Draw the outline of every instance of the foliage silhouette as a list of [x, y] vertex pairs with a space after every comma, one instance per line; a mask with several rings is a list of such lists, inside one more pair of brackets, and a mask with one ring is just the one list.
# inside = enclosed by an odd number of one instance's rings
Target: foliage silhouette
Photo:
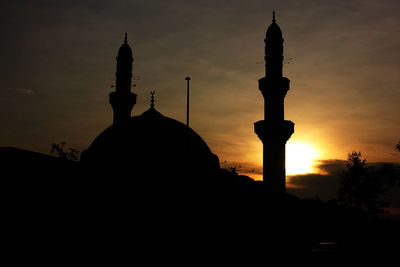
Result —
[[228, 169], [230, 171], [234, 174], [239, 175], [237, 170], [241, 168], [241, 166], [229, 166]]
[[400, 153], [400, 140], [395, 146], [395, 150], [399, 151]]
[[51, 148], [50, 153], [53, 154], [53, 153], [57, 155], [60, 158], [68, 160], [77, 161], [79, 160], [79, 157], [80, 151], [71, 147], [67, 149], [70, 151], [66, 152], [64, 151], [64, 147], [66, 144], [66, 142], [64, 141], [57, 144], [55, 143], [51, 143], [50, 146]]
[[338, 191], [338, 199], [341, 203], [349, 206], [360, 212], [365, 212], [370, 215], [382, 214], [385, 207], [389, 206], [388, 202], [383, 200], [383, 198], [390, 189], [398, 183], [398, 171], [391, 164], [384, 164], [382, 167], [378, 168], [367, 167], [366, 159], [362, 158], [361, 152], [354, 152], [349, 153], [346, 164], [347, 170], [342, 175], [340, 179], [340, 184], [341, 186]]

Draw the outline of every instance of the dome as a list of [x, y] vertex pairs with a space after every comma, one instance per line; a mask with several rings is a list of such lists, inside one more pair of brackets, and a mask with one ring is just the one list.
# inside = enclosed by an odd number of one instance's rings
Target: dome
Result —
[[117, 176], [122, 176], [133, 182], [141, 182], [149, 179], [154, 180], [164, 180], [175, 179], [170, 177], [182, 177], [188, 174], [211, 171], [219, 169], [219, 164], [218, 157], [213, 154], [205, 142], [195, 131], [178, 121], [164, 116], [152, 107], [141, 115], [132, 117], [126, 122], [119, 124], [114, 124], [103, 131], [93, 142], [87, 150], [82, 153], [81, 162], [108, 175], [112, 174], [113, 179]]
[[118, 58], [132, 58], [132, 51], [130, 47], [127, 43], [125, 43], [119, 48], [118, 53]]
[[130, 47], [127, 42], [127, 33], [125, 33], [124, 43], [121, 46], [118, 51], [118, 58], [132, 58], [132, 51]]
[[282, 38], [282, 32], [280, 28], [276, 23], [277, 22], [273, 22], [269, 27], [267, 30], [266, 35], [267, 38], [275, 38], [277, 37]]
[[277, 25], [275, 17], [275, 11], [273, 11], [272, 15], [272, 23], [268, 28], [266, 34], [266, 39], [272, 40], [271, 39], [275, 40], [279, 40], [279, 42], [282, 38], [282, 32], [279, 26]]

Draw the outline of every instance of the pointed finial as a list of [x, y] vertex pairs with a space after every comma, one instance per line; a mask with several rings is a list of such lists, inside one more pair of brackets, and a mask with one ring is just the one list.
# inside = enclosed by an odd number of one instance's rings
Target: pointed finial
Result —
[[127, 32], [125, 32], [125, 36], [124, 41], [125, 45], [127, 42]]
[[276, 22], [275, 15], [275, 10], [273, 10], [272, 15], [273, 13], [273, 18], [272, 22], [275, 23]]
[[154, 97], [155, 91], [151, 91], [151, 103], [150, 107], [153, 108], [154, 108]]

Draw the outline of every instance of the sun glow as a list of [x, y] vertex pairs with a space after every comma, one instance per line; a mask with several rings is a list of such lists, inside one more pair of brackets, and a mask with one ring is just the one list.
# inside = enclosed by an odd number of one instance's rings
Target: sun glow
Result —
[[313, 168], [316, 161], [319, 157], [319, 155], [313, 145], [308, 143], [291, 142], [286, 145], [286, 174], [289, 175], [302, 174], [315, 172], [314, 168]]

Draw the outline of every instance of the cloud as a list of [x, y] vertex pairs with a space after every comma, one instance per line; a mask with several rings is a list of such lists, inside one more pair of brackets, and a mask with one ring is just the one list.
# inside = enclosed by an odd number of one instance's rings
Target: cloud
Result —
[[329, 159], [327, 160], [320, 160], [317, 167], [320, 172], [324, 174], [335, 175], [340, 175], [340, 173], [344, 171], [346, 162], [347, 161], [334, 159]]
[[[287, 181], [288, 193], [295, 195], [302, 198], [309, 198], [318, 197], [325, 200], [335, 198], [339, 184], [340, 175], [345, 169], [345, 160], [333, 160], [320, 160], [317, 167], [320, 173], [314, 173], [288, 176]], [[262, 167], [250, 162], [230, 161], [224, 161], [220, 162], [221, 168], [227, 169], [232, 167], [236, 167], [236, 171], [240, 174], [244, 174], [256, 178], [262, 178], [263, 171]], [[370, 164], [373, 165], [379, 165], [379, 163]]]
[[31, 89], [19, 88], [15, 88], [17, 89], [12, 89], [15, 91], [19, 93], [19, 94], [26, 95], [33, 95], [37, 93], [33, 90]]
[[288, 176], [288, 183], [287, 188], [288, 193], [295, 195], [302, 198], [312, 198], [317, 197], [324, 200], [335, 198], [337, 191], [339, 187], [339, 175], [333, 174], [305, 174], [301, 175]]
[[[323, 200], [329, 200], [337, 197], [337, 192], [340, 186], [339, 180], [341, 175], [346, 169], [346, 160], [328, 159], [330, 160], [320, 160], [316, 167], [319, 171], [319, 173], [313, 173], [297, 175], [291, 175], [287, 177], [287, 192], [301, 198], [313, 198], [317, 197]], [[248, 175], [254, 179], [262, 179], [262, 175], [263, 171], [261, 166], [249, 162], [231, 161], [223, 161], [219, 163], [221, 167], [227, 169], [231, 167], [236, 167], [236, 171], [240, 174]], [[397, 187], [388, 192], [387, 198], [392, 205], [392, 207], [396, 207], [400, 208], [400, 186]], [[390, 164], [400, 169], [400, 164], [395, 163], [377, 162], [367, 162], [368, 167], [378, 168], [386, 164]]]
[[[287, 192], [301, 198], [313, 198], [317, 197], [323, 200], [326, 200], [336, 198], [338, 189], [340, 185], [339, 183], [340, 175], [346, 168], [344, 160], [321, 160], [317, 168], [321, 171], [321, 174], [317, 174], [313, 173], [309, 174], [289, 176], [287, 183], [288, 185]], [[396, 210], [400, 210], [400, 186], [391, 189], [385, 198], [391, 203], [390, 208]], [[390, 164], [400, 169], [400, 164], [387, 163], [383, 162], [372, 162], [367, 164], [368, 167], [378, 168], [386, 164]]]
[[26, 88], [14, 88], [8, 87], [10, 88], [4, 88], [0, 90], [0, 94], [1, 98], [6, 99], [13, 99], [17, 97], [26, 96], [32, 96], [37, 94], [37, 92], [35, 90]]

